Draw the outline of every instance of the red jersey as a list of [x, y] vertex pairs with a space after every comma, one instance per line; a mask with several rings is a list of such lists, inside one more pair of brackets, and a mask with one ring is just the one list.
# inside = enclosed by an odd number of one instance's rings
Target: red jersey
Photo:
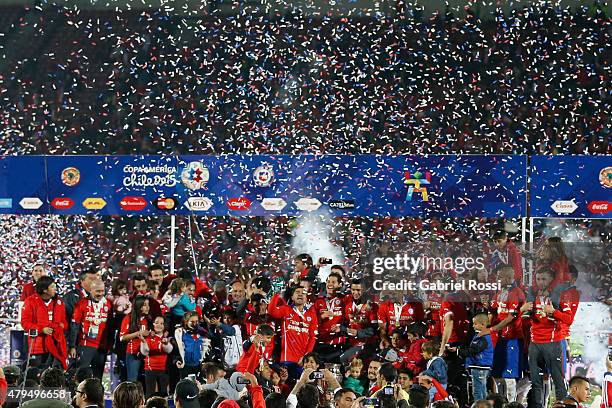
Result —
[[[318, 326], [318, 342], [333, 345], [338, 345], [344, 343], [345, 338], [332, 332], [332, 327], [342, 323], [344, 319], [344, 315], [345, 303], [343, 298], [336, 296], [332, 298], [326, 297], [318, 297], [313, 306], [317, 313], [319, 325]], [[332, 315], [331, 318], [322, 318], [321, 313], [325, 311], [330, 311]]]
[[429, 340], [425, 339], [416, 339], [411, 342], [407, 352], [403, 357], [404, 368], [405, 367], [409, 369], [416, 375], [423, 371], [425, 369], [427, 361], [424, 358], [421, 353], [423, 344]]
[[[140, 339], [137, 337], [128, 342], [126, 349], [126, 353], [134, 355], [139, 353], [140, 349]], [[129, 334], [134, 333], [130, 331], [130, 322], [131, 316], [127, 314], [124, 318], [121, 324], [120, 333], [120, 337]], [[137, 330], [148, 330], [149, 326], [147, 317], [142, 317], [140, 321], [139, 326]]]
[[509, 316], [514, 316], [515, 318], [511, 323], [501, 330], [500, 334], [498, 335], [506, 339], [523, 339], [523, 332], [520, 315], [520, 308], [525, 302], [525, 295], [521, 288], [514, 284], [509, 288], [503, 289], [496, 294], [491, 304], [492, 309], [494, 309], [496, 313], [496, 317], [493, 323], [496, 324], [504, 320]]
[[98, 303], [90, 299], [82, 299], [77, 302], [74, 309], [72, 319], [73, 323], [81, 326], [78, 335], [78, 339], [72, 339], [72, 341], [76, 341], [77, 345], [104, 349], [108, 350], [110, 346], [109, 341], [109, 335], [107, 326], [107, 322], [112, 316], [112, 305], [109, 299], [103, 298]]
[[20, 298], [21, 301], [25, 301], [28, 297], [36, 293], [35, 288], [35, 283], [33, 282], [28, 282], [23, 286]]
[[[260, 315], [256, 315], [253, 313], [247, 312], [245, 316], [244, 325], [244, 330], [245, 336], [242, 338], [249, 338], [254, 335], [258, 326], [262, 324], [266, 324], [270, 326], [275, 330], [277, 325], [275, 323], [268, 314], [262, 316]], [[267, 360], [272, 360], [274, 352], [274, 344], [275, 338], [273, 337], [271, 342], [267, 345], [263, 353], [263, 357]]]
[[145, 338], [145, 340], [149, 349], [149, 354], [145, 358], [145, 370], [152, 371], [166, 371], [166, 365], [168, 353], [164, 349], [164, 345], [162, 342], [163, 338], [164, 337], [156, 334], [153, 334]]
[[552, 303], [551, 299], [547, 296], [537, 295], [535, 299], [534, 306], [531, 317], [531, 342], [538, 344], [557, 342], [566, 338], [566, 329], [563, 325], [569, 325], [573, 321], [572, 306], [567, 298], [560, 302], [560, 310], [555, 310], [552, 316], [548, 317], [544, 311], [544, 306]]
[[[34, 338], [29, 338], [32, 355], [43, 354], [50, 352], [48, 338], [51, 337], [64, 342], [65, 349], [65, 341], [64, 332], [68, 327], [66, 319], [64, 302], [59, 298], [53, 299], [45, 302], [38, 294], [34, 294], [26, 299], [22, 309], [21, 320], [21, 324], [26, 334], [29, 330], [36, 329], [39, 335]], [[41, 331], [46, 327], [54, 328], [54, 333], [50, 335], [46, 335]]]
[[561, 292], [560, 301], [561, 310], [555, 310], [553, 317], [560, 322], [560, 327], [564, 338], [569, 337], [571, 324], [573, 323], [578, 308], [580, 297], [580, 292], [573, 286]]
[[441, 304], [444, 298], [438, 294], [434, 292], [429, 292], [428, 297], [428, 306], [425, 317], [428, 328], [427, 327], [426, 337], [431, 338], [441, 337], [442, 333], [441, 327], [440, 310]]
[[404, 327], [413, 322], [423, 322], [425, 315], [422, 303], [416, 301], [401, 305], [398, 304], [391, 301], [385, 301], [378, 307], [378, 320], [386, 326], [388, 336], [391, 336], [394, 330], [399, 327]]
[[277, 293], [272, 298], [268, 306], [268, 312], [271, 317], [282, 320], [282, 339], [281, 362], [298, 362], [307, 353], [311, 352], [314, 347], [317, 334], [317, 317], [316, 310], [312, 307], [306, 308], [301, 312], [295, 308], [285, 304]]
[[602, 386], [602, 397], [601, 408], [612, 408], [612, 373], [607, 371], [604, 375]]
[[468, 329], [470, 324], [468, 318], [467, 307], [468, 305], [461, 293], [450, 293], [441, 304], [440, 313], [441, 330], [444, 331], [444, 327], [445, 325], [444, 320], [447, 315], [452, 314], [453, 325], [451, 334], [448, 343], [465, 342]]
[[523, 278], [522, 258], [519, 250], [512, 240], [508, 240], [506, 246], [501, 250], [495, 248], [493, 252], [499, 259], [500, 263], [512, 266], [514, 273], [514, 278], [516, 282], [522, 282]]
[[347, 300], [345, 304], [345, 314], [348, 321], [348, 328], [358, 330], [363, 330], [369, 328], [373, 328], [373, 335], [368, 338], [358, 338], [355, 336], [349, 336], [348, 341], [351, 346], [361, 346], [367, 344], [377, 344], [378, 342], [378, 311], [378, 304], [374, 303], [366, 303], [356, 304], [351, 295]]

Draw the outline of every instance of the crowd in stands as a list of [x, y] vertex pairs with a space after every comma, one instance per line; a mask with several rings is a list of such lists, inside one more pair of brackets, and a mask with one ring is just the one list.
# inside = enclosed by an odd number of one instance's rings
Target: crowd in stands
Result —
[[5, 153], [71, 154], [252, 153], [429, 153], [610, 154], [610, 21], [604, 5], [597, 3], [566, 8], [535, 2], [518, 5], [513, 11], [484, 16], [469, 8], [463, 13], [442, 12], [427, 16], [408, 7], [389, 17], [350, 17], [310, 16], [298, 11], [273, 14], [245, 13], [229, 16], [184, 17], [165, 11], [110, 11], [76, 10], [50, 6], [29, 8], [5, 7], [1, 11], [0, 38], [7, 50], [1, 66], [0, 121], [3, 125], [0, 145]]

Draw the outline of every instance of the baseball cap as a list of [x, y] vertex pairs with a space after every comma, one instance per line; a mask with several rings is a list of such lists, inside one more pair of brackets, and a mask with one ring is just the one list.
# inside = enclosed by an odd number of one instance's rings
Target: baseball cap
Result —
[[198, 408], [200, 407], [198, 399], [199, 394], [199, 390], [196, 384], [192, 381], [188, 379], [184, 379], [179, 381], [175, 389], [175, 397], [180, 403], [182, 408]]
[[5, 376], [20, 377], [21, 375], [21, 369], [18, 367], [14, 365], [10, 365], [3, 368], [3, 373], [4, 371]]

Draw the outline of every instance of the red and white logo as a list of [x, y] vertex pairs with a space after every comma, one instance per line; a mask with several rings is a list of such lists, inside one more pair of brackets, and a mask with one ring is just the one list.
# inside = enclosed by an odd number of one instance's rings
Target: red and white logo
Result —
[[596, 214], [605, 214], [611, 211], [612, 211], [612, 203], [607, 201], [593, 201], [588, 204], [588, 209], [591, 213]]
[[121, 208], [127, 211], [139, 211], [143, 209], [147, 206], [147, 201], [143, 197], [129, 196], [123, 198], [120, 202]]
[[249, 209], [251, 205], [251, 201], [248, 198], [242, 197], [238, 198], [231, 198], [227, 201], [227, 205], [229, 209], [234, 210], [245, 210]]
[[74, 201], [71, 199], [67, 197], [58, 197], [54, 199], [53, 199], [51, 203], [52, 207], [56, 208], [57, 209], [69, 209], [74, 206]]

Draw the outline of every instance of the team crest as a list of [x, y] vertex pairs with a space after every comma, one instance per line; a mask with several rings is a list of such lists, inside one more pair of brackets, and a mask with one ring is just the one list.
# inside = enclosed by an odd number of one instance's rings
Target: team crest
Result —
[[274, 176], [275, 176], [273, 168], [265, 163], [258, 167], [257, 167], [253, 173], [253, 181], [256, 186], [261, 187], [269, 187], [274, 181]]

